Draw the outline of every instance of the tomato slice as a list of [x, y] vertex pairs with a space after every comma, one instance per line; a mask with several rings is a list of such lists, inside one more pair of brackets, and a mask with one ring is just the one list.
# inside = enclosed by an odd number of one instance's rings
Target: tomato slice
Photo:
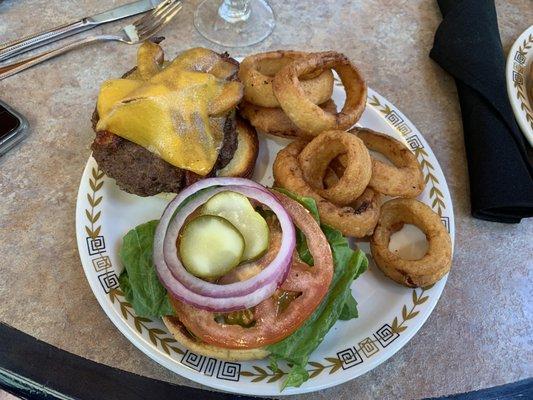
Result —
[[[257, 305], [252, 310], [255, 323], [249, 327], [221, 322], [217, 322], [215, 313], [199, 309], [181, 302], [175, 299], [171, 299], [172, 303], [181, 322], [195, 335], [206, 343], [225, 348], [238, 349], [248, 349], [261, 347], [278, 342], [296, 331], [311, 315], [320, 303], [328, 291], [333, 275], [333, 261], [330, 247], [319, 225], [304, 207], [282, 194], [273, 192], [290, 215], [294, 223], [306, 236], [309, 249], [314, 260], [314, 266], [311, 267], [301, 261], [295, 253], [287, 278], [281, 286], [281, 290], [302, 293], [291, 301], [283, 311], [279, 312], [277, 298], [273, 296]], [[279, 230], [277, 236], [271, 233], [271, 245], [266, 255], [251, 268], [263, 267], [267, 265], [277, 252], [279, 248]]]

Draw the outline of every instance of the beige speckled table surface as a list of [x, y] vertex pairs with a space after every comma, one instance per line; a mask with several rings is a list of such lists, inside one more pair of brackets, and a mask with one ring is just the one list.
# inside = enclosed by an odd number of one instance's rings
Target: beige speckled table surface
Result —
[[[424, 134], [442, 165], [451, 191], [456, 217], [456, 249], [452, 271], [442, 297], [434, 312], [419, 333], [391, 359], [360, 378], [304, 398], [417, 398], [462, 392], [509, 382], [533, 376], [533, 219], [516, 226], [474, 220], [469, 214], [468, 183], [459, 107], [454, 81], [428, 57], [435, 30], [441, 19], [435, 0], [284, 1], [276, 0], [271, 2], [277, 14], [277, 26], [273, 35], [260, 45], [231, 52], [236, 56], [265, 49], [294, 48], [309, 50], [333, 49], [346, 53], [364, 72], [369, 85], [398, 106]], [[27, 117], [31, 126], [30, 137], [0, 160], [0, 320], [51, 344], [89, 359], [147, 376], [182, 384], [195, 385], [156, 364], [138, 350], [118, 331], [100, 308], [87, 283], [78, 257], [74, 220], [77, 189], [93, 136], [89, 121], [101, 80], [119, 75], [134, 63], [136, 48], [116, 43], [109, 43], [79, 50], [0, 82], [0, 97]], [[10, 1], [0, 2], [0, 41], [14, 38], [111, 7], [129, 0], [106, 1], [84, 0], [69, 2], [56, 0]], [[532, 0], [497, 0], [503, 46], [507, 51], [515, 38], [533, 22]], [[194, 29], [191, 17], [196, 1], [187, 1], [181, 14], [164, 32], [166, 49], [171, 53], [196, 45], [210, 46]]]

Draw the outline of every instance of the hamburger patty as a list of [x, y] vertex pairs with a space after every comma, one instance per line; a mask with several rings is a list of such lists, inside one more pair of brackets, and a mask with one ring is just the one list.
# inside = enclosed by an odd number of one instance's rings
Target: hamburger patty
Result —
[[[99, 118], [96, 108], [91, 117], [92, 126], [96, 133], [96, 137], [91, 146], [94, 157], [102, 171], [109, 177], [113, 178], [122, 190], [140, 196], [151, 196], [163, 192], [178, 193], [182, 188], [191, 184], [202, 178], [202, 177], [192, 172], [173, 166], [141, 146], [118, 136], [108, 131], [96, 132], [96, 128]], [[224, 137], [220, 151], [212, 170], [206, 177], [215, 176], [217, 171], [223, 168], [232, 160], [238, 145], [235, 117], [235, 112], [231, 112], [225, 117], [213, 118], [214, 123], [224, 123]], [[228, 53], [221, 53], [220, 57], [238, 66], [238, 62], [230, 57]], [[123, 74], [122, 78], [126, 78], [135, 71], [137, 66]], [[226, 79], [236, 81], [238, 68], [236, 68], [235, 74]]]
[[[183, 187], [188, 185], [200, 178], [199, 176], [170, 164], [141, 146], [107, 131], [96, 132], [96, 137], [91, 147], [94, 157], [100, 168], [108, 176], [114, 179], [119, 187], [124, 191], [141, 196], [151, 196], [163, 192], [178, 193]], [[237, 147], [237, 139], [234, 112], [229, 117], [225, 119], [223, 143], [213, 169], [207, 176], [215, 175], [216, 171], [226, 166], [232, 159]], [[97, 115], [92, 118], [97, 119]]]
[[124, 191], [142, 196], [149, 196], [164, 192], [178, 192], [183, 187], [184, 177], [184, 171], [171, 165], [146, 149], [136, 144], [107, 131], [96, 132], [96, 137], [91, 147], [95, 160], [106, 175], [116, 180], [117, 185]]

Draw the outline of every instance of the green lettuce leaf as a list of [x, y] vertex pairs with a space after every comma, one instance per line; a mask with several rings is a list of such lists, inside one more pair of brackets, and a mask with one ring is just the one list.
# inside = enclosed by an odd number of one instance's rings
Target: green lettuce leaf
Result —
[[[328, 239], [333, 249], [334, 247], [339, 254], [339, 263], [344, 263], [348, 261], [349, 257], [351, 257], [354, 251], [350, 248], [347, 240], [340, 232], [335, 230], [332, 228], [322, 226], [322, 230], [330, 228], [330, 233]], [[339, 317], [340, 320], [350, 320], [358, 317], [357, 303], [350, 290], [350, 292]], [[358, 271], [354, 277], [354, 280], [368, 268], [368, 260], [365, 256]]]
[[125, 268], [119, 279], [120, 286], [125, 295], [127, 301], [131, 303], [134, 309], [139, 316], [151, 318], [155, 318], [167, 315], [173, 315], [174, 311], [169, 301], [166, 290], [159, 281], [155, 268], [152, 261], [153, 240], [158, 221], [154, 220], [138, 226], [127, 233], [123, 239], [123, 244], [119, 253], [122, 263]]
[[[362, 273], [366, 266], [366, 257], [361, 250], [347, 252], [345, 244], [335, 244], [337, 237], [338, 231], [323, 225], [322, 227], [331, 245], [335, 266], [333, 278], [330, 288], [325, 298], [309, 319], [294, 333], [282, 341], [266, 347], [271, 353], [272, 366], [281, 360], [287, 361], [292, 366], [282, 387], [299, 386], [309, 378], [308, 373], [305, 369], [310, 355], [322, 341], [327, 333], [339, 318], [343, 312], [350, 313], [349, 317], [355, 317], [357, 310], [351, 302], [352, 295], [350, 287], [354, 279]], [[344, 311], [347, 306], [350, 311]]]
[[353, 296], [353, 294], [350, 294], [347, 298], [343, 308], [340, 315], [339, 316], [339, 320], [349, 320], [353, 319], [358, 318], [358, 315], [357, 302]]
[[[368, 268], [368, 261], [364, 253], [359, 250], [355, 251], [349, 247], [348, 240], [337, 230], [322, 223], [321, 227], [329, 243], [332, 250], [334, 265], [334, 272], [332, 281], [329, 291], [319, 306], [308, 320], [294, 333], [280, 342], [266, 347], [271, 352], [270, 361], [272, 368], [277, 371], [277, 362], [284, 359], [291, 367], [286, 379], [283, 384], [283, 388], [290, 387], [298, 387], [310, 378], [305, 368], [311, 354], [320, 344], [328, 332], [338, 319], [346, 320], [358, 317], [357, 305], [350, 288], [353, 281]], [[275, 189], [287, 195], [307, 208], [319, 223], [317, 206], [314, 199], [302, 197], [282, 189]], [[300, 233], [301, 237], [297, 237], [297, 247], [300, 257], [308, 255], [312, 259], [303, 234]]]
[[[124, 236], [122, 246], [119, 253], [122, 263], [125, 268], [119, 279], [120, 286], [125, 295], [127, 301], [131, 303], [138, 316], [154, 318], [175, 314], [168, 298], [166, 290], [159, 280], [152, 259], [154, 234], [159, 221], [153, 220], [138, 226], [131, 230]], [[190, 201], [207, 189], [204, 189], [188, 197], [175, 212], [177, 212]]]

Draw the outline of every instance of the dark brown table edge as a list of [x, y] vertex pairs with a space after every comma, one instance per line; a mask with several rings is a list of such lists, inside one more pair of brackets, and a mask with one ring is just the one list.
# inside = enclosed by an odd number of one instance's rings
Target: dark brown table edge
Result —
[[[5, 324], [0, 322], [0, 387], [17, 396], [28, 399], [110, 399], [118, 400], [155, 399], [173, 399], [238, 400], [259, 399], [258, 397], [242, 396], [175, 385], [170, 383], [145, 377], [91, 361], [48, 344]], [[472, 392], [436, 398], [460, 400], [533, 399], [533, 379], [530, 378], [513, 383]]]
[[101, 364], [70, 353], [48, 344], [5, 324], [0, 322], [0, 387], [17, 396], [30, 399], [112, 399], [116, 400], [159, 399], [172, 399], [241, 400], [257, 399], [257, 397], [241, 396], [181, 386], [145, 377]]

